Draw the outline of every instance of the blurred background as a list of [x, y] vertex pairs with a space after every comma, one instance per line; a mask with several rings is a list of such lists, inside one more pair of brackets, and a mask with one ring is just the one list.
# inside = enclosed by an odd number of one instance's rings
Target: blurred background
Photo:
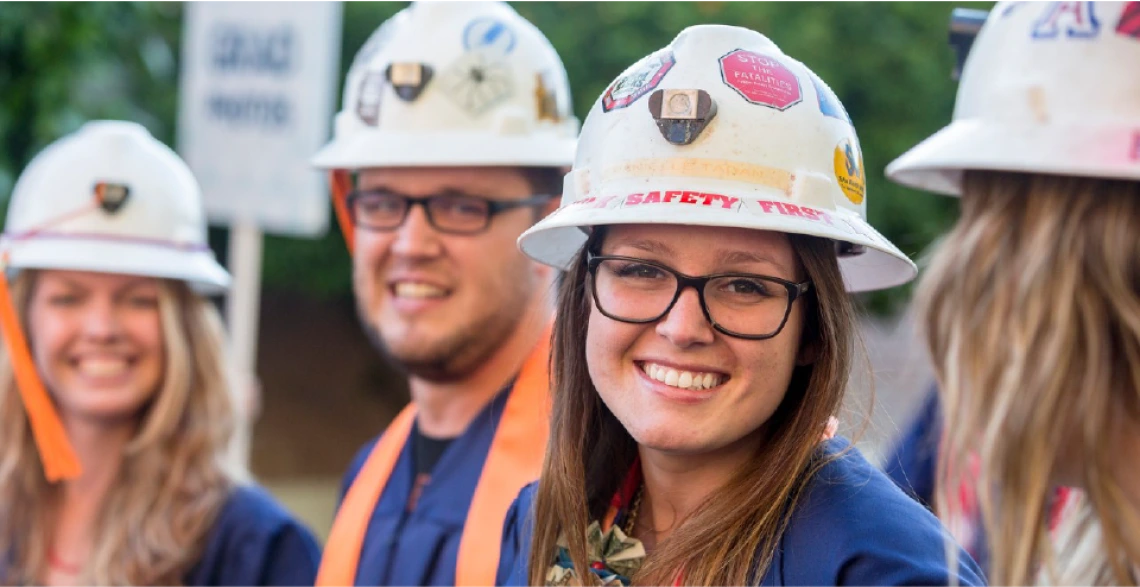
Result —
[[[565, 62], [579, 119], [614, 77], [634, 61], [669, 42], [685, 26], [702, 23], [732, 24], [760, 31], [827, 81], [846, 106], [861, 139], [868, 179], [869, 221], [916, 261], [955, 220], [957, 201], [888, 184], [881, 172], [888, 162], [949, 121], [956, 87], [950, 76], [955, 56], [947, 44], [948, 16], [955, 6], [988, 9], [992, 3], [519, 2], [512, 5], [546, 34]], [[358, 325], [351, 290], [350, 261], [341, 235], [334, 222], [319, 240], [265, 236], [256, 370], [261, 383], [260, 413], [254, 428], [251, 464], [254, 474], [323, 536], [327, 534], [339, 489], [339, 478], [355, 451], [383, 428], [408, 399], [404, 380], [369, 344]], [[176, 145], [181, 39], [185, 6], [178, 3], [37, 3], [0, 3], [0, 194], [4, 207], [22, 167], [48, 143], [92, 119], [111, 118], [138, 121], [168, 145]], [[873, 458], [879, 458], [885, 442], [906, 422], [930, 384], [930, 371], [915, 339], [908, 311], [911, 288], [902, 287], [860, 299], [867, 312], [862, 325], [867, 369], [856, 377], [843, 426]], [[338, 88], [354, 55], [373, 30], [407, 3], [345, 3]], [[210, 229], [211, 246], [225, 264], [229, 234], [223, 226]]]

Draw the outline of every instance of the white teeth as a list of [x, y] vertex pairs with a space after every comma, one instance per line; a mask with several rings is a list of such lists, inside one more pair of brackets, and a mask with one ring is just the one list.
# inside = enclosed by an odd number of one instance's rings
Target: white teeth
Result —
[[128, 365], [125, 360], [115, 359], [84, 359], [79, 362], [78, 368], [84, 375], [92, 377], [111, 377], [119, 375], [127, 371]]
[[673, 387], [696, 390], [709, 389], [722, 383], [720, 375], [713, 373], [697, 373], [686, 371], [679, 371], [652, 363], [645, 363], [642, 370], [653, 379]]
[[443, 297], [447, 292], [443, 289], [430, 284], [410, 282], [398, 282], [394, 288], [395, 293], [398, 297], [415, 298], [428, 298]]

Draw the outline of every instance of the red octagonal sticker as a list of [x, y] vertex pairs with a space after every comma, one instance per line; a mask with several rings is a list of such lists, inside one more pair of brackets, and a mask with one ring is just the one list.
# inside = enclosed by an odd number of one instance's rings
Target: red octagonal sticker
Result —
[[751, 103], [768, 106], [782, 111], [802, 101], [802, 93], [799, 81], [794, 73], [774, 58], [738, 48], [719, 59], [723, 81]]

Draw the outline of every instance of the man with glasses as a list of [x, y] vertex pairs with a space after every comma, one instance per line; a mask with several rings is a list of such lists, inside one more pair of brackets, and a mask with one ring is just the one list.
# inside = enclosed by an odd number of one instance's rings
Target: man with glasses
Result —
[[346, 80], [343, 108], [336, 117], [334, 139], [315, 157], [315, 165], [331, 172], [336, 212], [353, 254], [354, 289], [361, 321], [379, 348], [408, 373], [412, 401], [377, 441], [370, 442], [353, 461], [345, 480], [345, 494], [327, 545], [317, 584], [491, 584], [494, 580], [504, 516], [519, 488], [538, 477], [548, 433], [548, 355], [554, 272], [525, 258], [516, 248], [517, 236], [558, 205], [564, 170], [573, 160], [577, 123], [570, 112], [570, 95], [563, 65], [545, 37], [504, 3], [416, 3], [380, 26], [357, 55]]

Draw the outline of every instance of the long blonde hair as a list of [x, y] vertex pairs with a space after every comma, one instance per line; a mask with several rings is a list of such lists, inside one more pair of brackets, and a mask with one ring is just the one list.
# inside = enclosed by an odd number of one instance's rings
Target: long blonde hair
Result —
[[[213, 306], [181, 282], [161, 280], [159, 310], [166, 357], [162, 387], [142, 415], [137, 434], [127, 446], [118, 479], [106, 498], [94, 531], [93, 551], [79, 578], [89, 584], [179, 584], [200, 556], [206, 537], [231, 490], [242, 474], [225, 459], [233, 421], [221, 320]], [[44, 576], [51, 533], [52, 513], [60, 488], [46, 481], [16, 387], [7, 353], [0, 350], [0, 504], [0, 552], [4, 583], [37, 584]], [[34, 271], [25, 271], [14, 282], [11, 294], [26, 331], [27, 308], [36, 279]]]
[[[977, 455], [981, 467], [977, 489], [992, 560], [991, 580], [996, 584], [1026, 585], [1040, 575], [1041, 581], [1134, 583], [1129, 564], [1140, 562], [1140, 520], [1116, 479], [1118, 431], [1140, 422], [1140, 216], [1140, 182], [997, 172], [967, 171], [964, 178], [961, 218], [931, 261], [916, 297], [941, 389], [946, 419], [938, 508], [951, 524], [959, 514], [946, 494], [966, 478], [971, 452]], [[1049, 538], [1045, 511], [1061, 466], [1073, 467], [1088, 497], [1083, 507], [1072, 509], [1065, 540], [1070, 547], [1060, 557]], [[1074, 547], [1095, 542], [1099, 548]]]
[[[813, 284], [812, 293], [805, 297], [805, 328], [801, 344], [816, 344], [818, 351], [814, 365], [797, 367], [783, 402], [767, 424], [769, 431], [755, 458], [677, 527], [647, 559], [633, 580], [640, 584], [672, 584], [681, 568], [685, 584], [708, 585], [759, 582], [764, 576], [780, 536], [800, 494], [815, 468], [823, 464], [815, 452], [824, 422], [839, 409], [850, 370], [853, 332], [853, 309], [840, 274], [833, 241], [790, 234], [792, 245]], [[637, 453], [637, 444], [601, 400], [588, 374], [586, 356], [586, 329], [592, 303], [586, 290], [585, 252], [599, 245], [605, 229], [597, 229], [561, 283], [552, 352], [553, 406], [551, 435], [535, 502], [535, 526], [528, 571], [530, 584], [543, 585], [556, 553], [559, 537], [565, 535], [578, 578], [591, 577], [586, 556], [586, 531], [590, 520], [600, 520]]]

